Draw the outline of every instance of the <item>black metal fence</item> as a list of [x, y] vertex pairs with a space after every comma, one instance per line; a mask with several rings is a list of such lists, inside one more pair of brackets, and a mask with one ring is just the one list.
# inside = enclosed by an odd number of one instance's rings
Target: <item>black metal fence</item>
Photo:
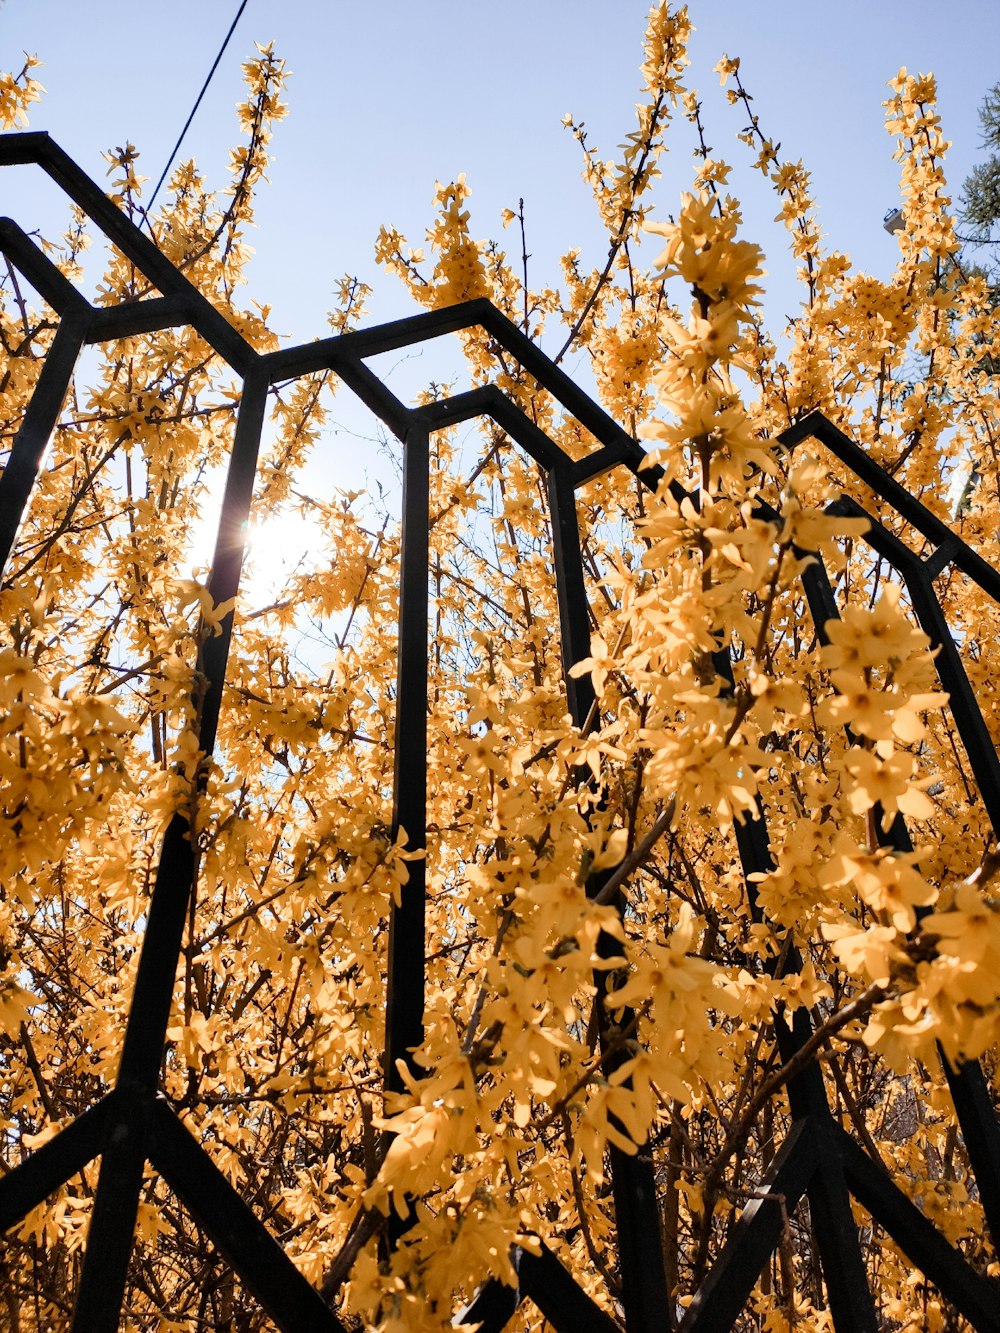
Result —
[[[44, 170], [162, 295], [99, 309], [88, 303], [12, 220], [0, 219], [0, 250], [58, 314], [59, 327], [0, 482], [0, 563], [7, 560], [81, 350], [91, 343], [190, 324], [244, 382], [208, 591], [217, 605], [236, 596], [268, 388], [274, 383], [320, 371], [334, 371], [403, 443], [404, 479], [394, 798], [394, 820], [417, 849], [425, 840], [428, 640], [428, 440], [434, 430], [488, 416], [539, 465], [547, 482], [567, 700], [575, 724], [584, 726], [594, 698], [589, 678], [571, 678], [568, 668], [589, 654], [589, 621], [575, 497], [578, 487], [613, 468], [626, 468], [652, 489], [661, 478], [633, 440], [488, 301], [475, 301], [383, 326], [260, 355], [44, 133], [0, 137], [0, 165], [33, 163]], [[144, 1167], [151, 1162], [283, 1333], [319, 1333], [344, 1327], [221, 1173], [159, 1090], [160, 1067], [195, 867], [187, 823], [178, 813], [164, 836], [115, 1088], [0, 1180], [0, 1226], [7, 1230], [98, 1156], [100, 1169], [73, 1323], [76, 1333], [109, 1333], [118, 1328]], [[1000, 1330], [1000, 1287], [973, 1267], [834, 1119], [819, 1066], [805, 1060], [788, 1087], [793, 1126], [679, 1324], [682, 1333], [715, 1333], [733, 1327], [778, 1243], [788, 1214], [807, 1197], [832, 1318], [838, 1333], [874, 1333], [879, 1326], [851, 1204], [852, 1195], [958, 1312], [978, 1330]], [[934, 579], [952, 564], [1000, 603], [1000, 575], [821, 415], [814, 413], [781, 435], [786, 447], [813, 436], [930, 543], [933, 553], [921, 558], [852, 499], [837, 501], [837, 511], [869, 518], [868, 543], [900, 574], [919, 623], [938, 650], [937, 667], [990, 820], [1000, 838], [1000, 764], [935, 592]], [[478, 325], [600, 442], [598, 450], [575, 462], [494, 386], [483, 387], [419, 408], [401, 404], [366, 364], [366, 357]], [[658, 1333], [669, 1326], [654, 1166], [648, 1151], [633, 1156], [610, 1149], [623, 1323], [627, 1333]], [[516, 1253], [517, 1289], [490, 1280], [456, 1321], [500, 1333], [524, 1298], [530, 1298], [560, 1333], [610, 1333], [620, 1325], [591, 1300], [551, 1250], [542, 1245], [540, 1254]], [[424, 866], [418, 858], [390, 918], [385, 1065], [387, 1089], [401, 1087], [397, 1066], [421, 1040], [425, 977]], [[989, 1088], [979, 1064], [950, 1068], [945, 1071], [995, 1251], [1000, 1240], [1000, 1134]], [[220, 634], [203, 642], [199, 666], [206, 682], [199, 737], [204, 754], [213, 752], [233, 625], [231, 611]], [[753, 912], [760, 916], [749, 877], [773, 868], [763, 810], [736, 831]], [[838, 610], [821, 561], [802, 576], [819, 637]], [[811, 1039], [810, 1018], [799, 1008], [790, 1024], [777, 1021], [780, 1054], [790, 1061]], [[898, 816], [886, 837], [889, 846], [909, 848], [905, 823]], [[719, 653], [716, 667], [731, 676], [729, 658]], [[793, 950], [784, 959], [786, 972], [800, 966]]]

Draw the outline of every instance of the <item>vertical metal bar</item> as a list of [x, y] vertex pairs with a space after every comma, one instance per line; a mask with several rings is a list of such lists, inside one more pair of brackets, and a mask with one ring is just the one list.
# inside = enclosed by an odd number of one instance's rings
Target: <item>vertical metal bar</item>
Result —
[[[764, 921], [753, 876], [771, 873], [774, 868], [764, 804], [757, 795], [755, 818], [735, 822], [734, 830], [752, 921]], [[815, 1062], [811, 1062], [790, 1079], [787, 1088], [793, 1119], [797, 1120], [808, 1115], [819, 1117], [830, 1113], [821, 1071]], [[774, 1023], [775, 1037], [783, 1060], [790, 1060], [809, 1038], [813, 1030], [811, 1016], [800, 1007], [789, 1017], [782, 1008], [776, 1013]], [[724, 683], [724, 691], [732, 696], [735, 686], [731, 649], [727, 646], [713, 652], [714, 667]], [[766, 970], [773, 975], [792, 975], [802, 969], [801, 955], [790, 940], [779, 972], [776, 957], [766, 964]]]
[[569, 673], [573, 666], [590, 655], [590, 628], [589, 609], [584, 578], [574, 488], [568, 468], [553, 468], [545, 475], [553, 539], [553, 554], [560, 625], [563, 672], [570, 715], [575, 726], [583, 728], [595, 700], [593, 685], [589, 675], [573, 678]]
[[[412, 424], [405, 435], [394, 770], [393, 839], [404, 829], [408, 851], [424, 849], [426, 840], [427, 747], [429, 500], [429, 438], [426, 428]], [[423, 1040], [426, 861], [422, 858], [408, 862], [409, 877], [400, 894], [400, 903], [390, 909], [386, 1014], [385, 1085], [388, 1092], [400, 1091], [404, 1085], [397, 1064], [411, 1065], [410, 1051]]]
[[808, 551], [794, 546], [793, 552], [797, 560], [809, 559], [810, 563], [806, 565], [801, 575], [803, 587], [820, 644], [826, 645], [830, 641], [826, 629], [827, 621], [839, 619], [839, 611], [830, 581], [822, 558], [818, 551]]
[[819, 1126], [816, 1147], [819, 1157], [818, 1169], [810, 1180], [807, 1191], [829, 1306], [837, 1333], [878, 1333], [879, 1323], [860, 1246], [860, 1241], [841, 1161], [832, 1137], [833, 1120], [828, 1111]]
[[[217, 538], [207, 590], [216, 605], [235, 599], [238, 592], [247, 538], [247, 528], [256, 474], [269, 383], [265, 369], [257, 362], [245, 378], [224, 494]], [[204, 755], [210, 755], [214, 748], [235, 612], [231, 609], [221, 620], [218, 633], [209, 635], [201, 647], [200, 668], [205, 678], [205, 690], [201, 708], [199, 746]]]
[[[808, 1115], [818, 1119], [831, 1115], [822, 1073], [817, 1062], [813, 1060], [787, 1081], [787, 1090], [793, 1121]], [[794, 1057], [811, 1036], [814, 1030], [811, 1014], [800, 1006], [789, 1015], [782, 1007], [775, 1013], [774, 1024], [775, 1037], [782, 1060], [786, 1062]], [[798, 950], [793, 944], [788, 950], [785, 963], [779, 975], [788, 976], [801, 971], [802, 963]], [[772, 966], [767, 971], [777, 971]]]
[[47, 446], [66, 396], [76, 362], [87, 335], [89, 310], [81, 304], [81, 308], [72, 310], [63, 315], [40, 374], [20, 429], [15, 438], [7, 464], [0, 479], [0, 572], [5, 568]]
[[118, 1086], [140, 1089], [151, 1096], [157, 1086], [166, 1029], [168, 1024], [178, 961], [195, 873], [195, 856], [187, 817], [178, 813], [173, 816], [164, 836], [126, 1029], [118, 1075]]
[[[661, 1333], [669, 1301], [660, 1233], [654, 1168], [648, 1142], [632, 1156], [609, 1144], [626, 1333]], [[568, 674], [571, 667], [589, 655], [590, 640], [589, 617], [573, 481], [569, 466], [550, 469], [546, 481], [553, 537], [553, 553], [560, 621], [563, 669], [571, 718], [577, 727], [585, 726], [595, 698], [589, 675], [574, 679]], [[606, 973], [602, 971], [595, 974], [596, 1002], [602, 1034], [606, 1026], [603, 1000], [606, 989]], [[602, 934], [598, 942], [599, 953], [618, 952], [618, 944]], [[587, 888], [590, 895], [599, 891], [605, 877], [592, 876]], [[620, 1021], [630, 1021], [627, 1012]]]
[[[834, 1151], [829, 1130], [833, 1123], [822, 1073], [815, 1060], [790, 1079], [787, 1088], [793, 1119], [801, 1123], [807, 1116], [814, 1127], [814, 1147], [820, 1159], [808, 1185], [809, 1203], [817, 1223], [815, 1229], [830, 1307], [837, 1333], [875, 1333], [877, 1320], [839, 1155]], [[763, 805], [758, 801], [756, 819], [737, 826], [736, 833], [742, 868], [749, 887], [752, 873], [766, 873], [774, 868]], [[800, 1007], [789, 1017], [781, 1011], [774, 1018], [775, 1035], [783, 1060], [789, 1060], [809, 1038], [814, 1028], [808, 1011]], [[837, 615], [836, 603], [821, 563], [805, 571], [811, 576], [806, 590], [821, 639], [825, 640], [825, 623]], [[715, 654], [716, 668], [732, 690], [733, 672], [729, 649]], [[801, 970], [801, 958], [793, 945], [788, 951], [782, 973], [786, 974]]]
[[97, 1188], [89, 1225], [86, 1251], [73, 1316], [72, 1333], [118, 1333], [146, 1153], [146, 1115], [151, 1102], [135, 1095], [124, 1095], [120, 1089], [116, 1094], [108, 1128], [105, 1134]]
[[670, 1298], [667, 1288], [652, 1156], [647, 1142], [632, 1156], [612, 1144], [609, 1149], [616, 1223], [622, 1298], [627, 1333], [661, 1333]]
[[[811, 562], [802, 573], [802, 581], [819, 642], [826, 647], [830, 642], [827, 626], [831, 620], [840, 620], [840, 614], [823, 560], [819, 552], [803, 550], [795, 546], [794, 553], [798, 560], [809, 558]], [[913, 847], [903, 816], [897, 812], [888, 831], [882, 830], [883, 807], [877, 802], [873, 808], [873, 819], [879, 845], [905, 852], [912, 851]], [[849, 743], [854, 744], [854, 735], [850, 728], [846, 727]]]
[[[195, 873], [195, 857], [187, 815], [179, 812], [173, 817], [165, 835], [152, 896], [119, 1071], [119, 1084], [143, 1088], [150, 1095], [155, 1092], [173, 992], [175, 976]], [[266, 381], [259, 376], [247, 378], [239, 412], [209, 590], [215, 602], [225, 601], [237, 594], [267, 389]], [[204, 681], [198, 745], [206, 756], [214, 746], [233, 623], [232, 610], [221, 621], [221, 632], [208, 636], [199, 653], [199, 669]]]
[[[187, 813], [178, 812], [168, 825], [160, 857], [119, 1066], [115, 1114], [106, 1135], [73, 1328], [76, 1333], [111, 1333], [117, 1326], [131, 1249], [146, 1149], [146, 1117], [157, 1087], [178, 962], [196, 871], [196, 857]], [[209, 591], [217, 602], [236, 595], [242, 563], [246, 521], [252, 494], [267, 386], [261, 374], [248, 377], [240, 407]], [[221, 633], [206, 639], [197, 664], [205, 682], [199, 737], [203, 753], [210, 753], [214, 744], [233, 621], [232, 611], [222, 620]]]

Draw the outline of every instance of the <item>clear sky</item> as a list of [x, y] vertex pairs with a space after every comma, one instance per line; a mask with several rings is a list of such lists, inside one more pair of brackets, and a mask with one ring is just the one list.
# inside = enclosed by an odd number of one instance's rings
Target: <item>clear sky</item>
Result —
[[[233, 106], [240, 94], [240, 65], [257, 41], [273, 40], [293, 73], [288, 87], [289, 117], [276, 130], [271, 181], [259, 203], [253, 295], [274, 305], [278, 330], [297, 341], [321, 334], [336, 277], [349, 270], [376, 282], [375, 317], [408, 313], [408, 301], [393, 279], [375, 274], [371, 248], [380, 223], [391, 221], [419, 245], [431, 215], [434, 181], [467, 172], [476, 235], [500, 234], [499, 211], [524, 196], [534, 279], [555, 279], [558, 252], [578, 244], [595, 265], [606, 253], [581, 179], [578, 149], [560, 119], [571, 110], [607, 158], [632, 127], [646, 0], [383, 0], [369, 4], [307, 0], [250, 0], [183, 148], [219, 180], [236, 133]], [[770, 222], [776, 208], [734, 137], [742, 125], [739, 111], [727, 105], [712, 67], [723, 51], [738, 55], [765, 131], [813, 170], [825, 228], [833, 242], [875, 272], [892, 266], [896, 243], [881, 230], [881, 216], [895, 200], [897, 174], [881, 119], [886, 80], [901, 66], [937, 73], [946, 132], [955, 142], [949, 173], [956, 191], [979, 149], [977, 107], [988, 87], [1000, 78], [1000, 5], [991, 0], [819, 3], [815, 0], [694, 0], [691, 82], [703, 91], [711, 146], [738, 166], [733, 180], [746, 205], [746, 235], [764, 246], [772, 276], [772, 304], [794, 299], [783, 288], [782, 232]], [[32, 114], [32, 128], [46, 129], [96, 177], [104, 174], [101, 150], [130, 138], [142, 151], [140, 170], [156, 180], [237, 7], [236, 0], [176, 0], [157, 5], [121, 0], [0, 0], [0, 68], [18, 66], [23, 48], [41, 56], [47, 96]], [[659, 211], [666, 214], [691, 180], [686, 138], [680, 135], [659, 187]], [[19, 170], [0, 180], [1, 211], [27, 210], [32, 192]]]
[[[555, 282], [560, 252], [580, 245], [585, 262], [602, 265], [608, 245], [595, 224], [575, 142], [561, 123], [566, 111], [585, 121], [592, 141], [609, 158], [633, 125], [647, 0], [377, 0], [250, 0], [182, 150], [222, 184], [228, 148], [237, 140], [234, 105], [241, 95], [240, 65], [258, 43], [272, 40], [293, 74], [287, 89], [290, 116], [276, 128], [271, 184], [259, 196], [250, 296], [274, 306], [273, 326], [290, 342], [324, 335], [337, 277], [354, 272], [376, 286], [371, 320], [414, 313], [398, 282], [376, 270], [371, 253], [380, 223], [393, 223], [419, 246], [430, 221], [435, 181], [467, 172], [475, 235], [501, 236], [500, 210], [525, 198], [532, 283]], [[880, 226], [884, 212], [898, 200], [898, 172], [882, 121], [886, 82], [900, 67], [937, 73], [946, 133], [954, 142], [948, 170], [955, 194], [980, 150], [977, 109], [986, 90], [1000, 78], [1000, 5], [995, 0], [819, 1], [815, 0], [694, 0], [689, 9], [696, 27], [689, 80], [703, 92], [710, 145], [735, 165], [732, 183], [746, 205], [745, 235], [763, 246], [767, 257], [769, 323], [779, 328], [797, 300], [775, 202], [734, 135], [744, 126], [739, 109], [728, 106], [713, 67], [723, 51], [738, 56], [765, 132], [812, 169], [829, 241], [871, 272], [890, 272], [897, 244]], [[141, 149], [140, 171], [156, 181], [237, 7], [237, 0], [172, 0], [166, 5], [119, 0], [0, 0], [0, 68], [19, 68], [22, 49], [39, 54], [47, 97], [32, 110], [32, 128], [48, 130], [96, 178], [104, 177], [103, 149], [130, 140]], [[28, 168], [0, 172], [0, 211], [52, 231], [57, 212]], [[657, 211], [664, 216], [691, 182], [689, 139], [682, 131], [664, 164]], [[420, 380], [446, 378], [430, 355], [409, 370]]]

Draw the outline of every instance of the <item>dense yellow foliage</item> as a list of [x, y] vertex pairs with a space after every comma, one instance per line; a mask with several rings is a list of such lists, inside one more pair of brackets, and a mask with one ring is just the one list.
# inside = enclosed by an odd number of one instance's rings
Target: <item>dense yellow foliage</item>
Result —
[[[439, 186], [427, 260], [390, 227], [377, 238], [378, 258], [427, 309], [484, 295], [555, 355], [585, 348], [601, 404], [664, 464], [665, 482], [650, 496], [622, 469], [589, 483], [579, 499], [594, 630], [587, 673], [599, 697], [595, 730], [584, 736], [567, 722], [543, 478], [499, 429], [483, 429], [477, 458], [448, 430], [431, 439], [431, 633], [426, 1034], [404, 1095], [384, 1103], [381, 1065], [388, 911], [408, 873], [401, 840], [390, 837], [399, 534], [374, 497], [301, 495], [296, 476], [323, 432], [331, 375], [275, 388], [256, 512], [306, 512], [325, 532], [324, 546], [266, 602], [251, 582], [241, 596], [216, 754], [196, 810], [198, 876], [161, 1077], [166, 1096], [345, 1319], [390, 1332], [442, 1328], [489, 1274], [511, 1280], [510, 1247], [541, 1235], [603, 1307], [618, 1309], [606, 1148], [650, 1143], [661, 1187], [666, 1270], [680, 1300], [692, 1294], [788, 1125], [784, 1096], [755, 1097], [777, 1066], [774, 1013], [806, 1004], [829, 1033], [820, 1057], [835, 1111], [949, 1235], [985, 1265], [982, 1218], [949, 1117], [934, 1043], [956, 1058], [990, 1053], [1000, 1033], [1000, 918], [991, 887], [993, 834], [905, 591], [861, 539], [865, 524], [823, 515], [825, 500], [845, 489], [916, 550], [922, 539], [820, 450], [782, 451], [779, 431], [818, 407], [939, 516], [950, 519], [953, 468], [967, 460], [979, 478], [957, 527], [984, 554], [995, 540], [1000, 487], [996, 438], [999, 337], [983, 280], [963, 277], [947, 198], [932, 78], [899, 72], [885, 107], [899, 157], [904, 221], [895, 273], [880, 281], [824, 246], [803, 164], [783, 161], [755, 118], [746, 136], [800, 266], [803, 300], [787, 336], [772, 341], [758, 316], [763, 254], [743, 237], [725, 162], [699, 151], [692, 179], [675, 164], [676, 221], [656, 226], [664, 247], [651, 273], [634, 259], [674, 115], [701, 127], [700, 102], [685, 82], [687, 13], [660, 5], [649, 16], [637, 125], [616, 163], [603, 162], [571, 120], [610, 250], [601, 269], [568, 252], [560, 289], [531, 290], [499, 243], [474, 240], [464, 179]], [[161, 832], [198, 787], [196, 643], [217, 621], [191, 541], [232, 442], [236, 389], [206, 344], [188, 329], [121, 339], [77, 375], [0, 591], [0, 1013], [4, 1158], [9, 1166], [112, 1085]], [[246, 230], [280, 100], [282, 64], [268, 48], [251, 64], [229, 192], [216, 196], [191, 163], [178, 168], [151, 228], [158, 244], [259, 350], [277, 346], [265, 314], [239, 305]], [[224, 1328], [249, 1302], [152, 1174], [145, 1183], [126, 1321], [134, 1329]], [[23, 1223], [0, 1265], [6, 1326], [22, 1330], [66, 1326], [94, 1180], [94, 1166]], [[54, 333], [52, 314], [9, 274], [0, 283], [0, 441], [9, 448]], [[746, 1328], [829, 1329], [808, 1229], [797, 1229], [758, 1288]], [[958, 573], [936, 585], [992, 735], [1000, 730], [1000, 684], [990, 666], [1000, 610]], [[574, 458], [596, 443], [480, 331], [461, 335], [474, 383], [495, 383]], [[894, 1328], [943, 1328], [942, 1312], [891, 1247], [866, 1256]], [[821, 647], [801, 594], [802, 549], [824, 552], [844, 615]], [[762, 804], [776, 867], [751, 887], [743, 881], [734, 830]], [[0, 81], [0, 124], [16, 129], [38, 90], [26, 72]], [[132, 147], [112, 160], [111, 194], [135, 220], [143, 215]], [[100, 292], [107, 304], [144, 294], [133, 267], [113, 253]], [[331, 324], [340, 333], [363, 317], [364, 288], [345, 277]], [[75, 278], [87, 233], [78, 217], [49, 253]], [[887, 851], [877, 837], [898, 810], [908, 818], [916, 852]], [[379, 1241], [391, 1209], [416, 1214], [391, 1258]], [[762, 965], [785, 952], [793, 929], [804, 969], [776, 979]], [[747, 101], [735, 58], [719, 64], [733, 102]], [[601, 1005], [607, 1050], [624, 1057], [609, 1074], [596, 1045]], [[733, 647], [733, 685], [719, 676], [713, 652]], [[586, 888], [599, 869], [612, 877], [596, 898]], [[753, 516], [758, 497], [774, 506], [776, 522]], [[519, 1327], [542, 1327], [529, 1305]]]

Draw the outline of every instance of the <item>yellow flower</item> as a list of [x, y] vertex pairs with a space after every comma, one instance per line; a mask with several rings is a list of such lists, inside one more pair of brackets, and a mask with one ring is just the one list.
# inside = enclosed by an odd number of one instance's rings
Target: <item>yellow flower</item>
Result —
[[848, 792], [848, 803], [854, 814], [863, 814], [878, 802], [883, 806], [883, 830], [888, 830], [897, 811], [917, 820], [926, 820], [933, 817], [935, 807], [923, 789], [930, 785], [932, 779], [913, 780], [916, 762], [912, 755], [895, 749], [889, 757], [881, 758], [875, 751], [852, 747], [845, 761], [845, 767], [852, 780]]

